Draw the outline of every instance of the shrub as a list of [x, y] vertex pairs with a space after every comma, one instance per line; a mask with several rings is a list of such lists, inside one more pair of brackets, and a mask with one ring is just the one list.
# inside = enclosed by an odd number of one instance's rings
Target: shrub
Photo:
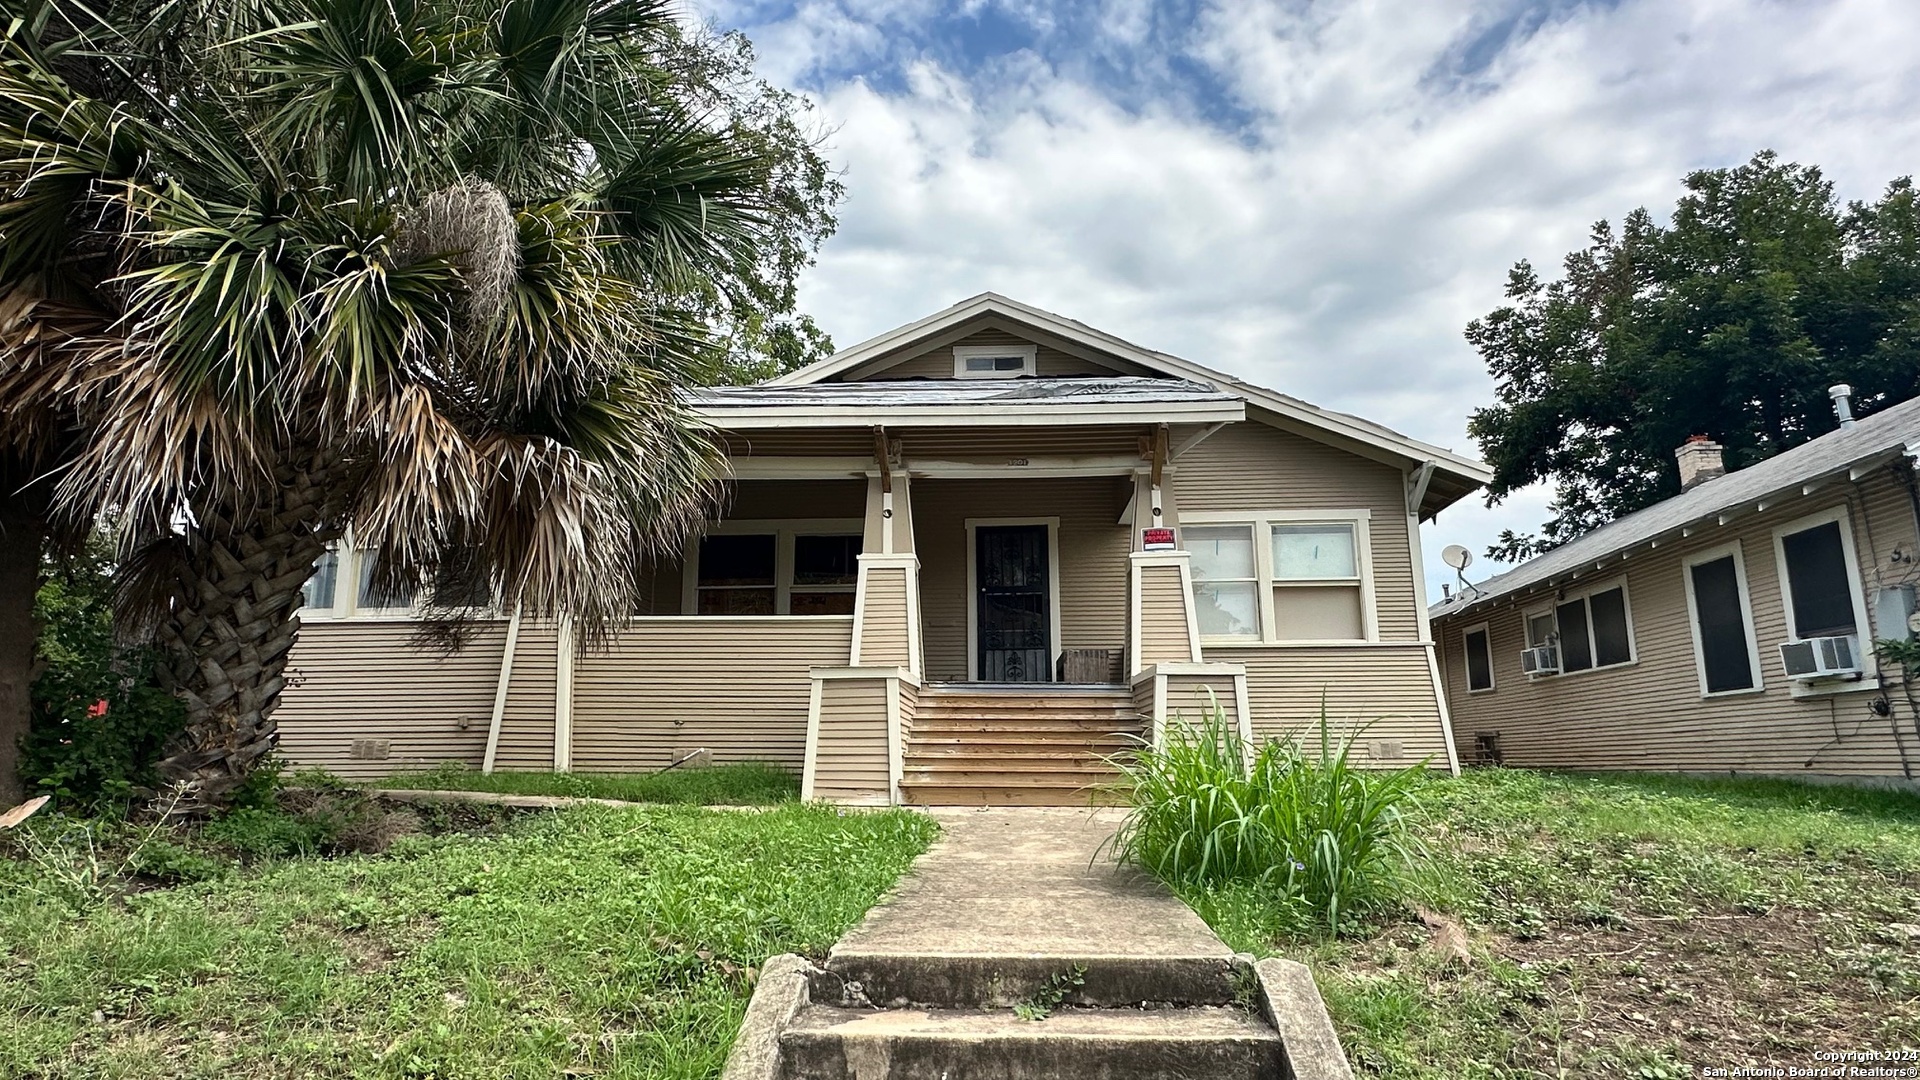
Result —
[[31, 724], [22, 746], [21, 777], [33, 790], [55, 796], [63, 806], [95, 812], [123, 811], [139, 791], [156, 783], [155, 765], [164, 746], [185, 725], [182, 703], [153, 683], [156, 655], [149, 649], [123, 646], [115, 642], [110, 554], [105, 541], [96, 541], [83, 556], [53, 568], [36, 598], [36, 616], [42, 626], [37, 648], [43, 668], [33, 685]]
[[208, 822], [201, 833], [207, 840], [249, 857], [264, 858], [315, 854], [332, 839], [325, 823], [274, 809], [255, 807], [240, 807]]
[[1323, 928], [1337, 932], [1343, 920], [1391, 896], [1400, 873], [1421, 854], [1402, 816], [1424, 774], [1424, 763], [1390, 773], [1354, 768], [1348, 755], [1360, 731], [1334, 741], [1322, 707], [1317, 752], [1309, 753], [1298, 740], [1271, 739], [1250, 751], [1216, 702], [1197, 727], [1176, 716], [1167, 726], [1161, 747], [1146, 747], [1120, 763], [1130, 810], [1113, 842], [1119, 856], [1175, 884], [1205, 886], [1250, 883], [1307, 906]]

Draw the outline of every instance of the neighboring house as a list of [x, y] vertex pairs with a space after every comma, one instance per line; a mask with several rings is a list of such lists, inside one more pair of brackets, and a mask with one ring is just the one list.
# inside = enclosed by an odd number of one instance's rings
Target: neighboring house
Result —
[[1426, 613], [1417, 524], [1490, 479], [1480, 463], [988, 293], [762, 385], [696, 390], [691, 406], [724, 439], [734, 475], [729, 511], [678, 558], [652, 568], [650, 600], [609, 650], [576, 651], [566, 627], [496, 618], [464, 649], [448, 656], [409, 647], [419, 620], [409, 598], [374, 597], [354, 551], [343, 551], [316, 575], [279, 716], [282, 750], [291, 760], [362, 778], [451, 760], [485, 768], [635, 772], [660, 768], [702, 749], [718, 760], [771, 760], [801, 771], [807, 797], [862, 802], [1085, 802], [1084, 786], [1107, 775], [1100, 758], [1179, 713], [1195, 719], [1214, 699], [1248, 737], [1306, 730], [1325, 712], [1343, 729], [1369, 722], [1355, 755], [1368, 764], [1457, 768]]
[[1853, 421], [1845, 387], [1835, 387], [1840, 429], [1737, 472], [1724, 473], [1718, 446], [1698, 436], [1677, 450], [1683, 493], [1620, 519], [1441, 602], [1433, 608], [1455, 728], [1463, 754], [1519, 766], [1913, 779], [1920, 768], [1920, 720], [1901, 668], [1876, 662], [1875, 641], [1908, 637], [1919, 565], [1915, 457], [1920, 451], [1920, 398]]

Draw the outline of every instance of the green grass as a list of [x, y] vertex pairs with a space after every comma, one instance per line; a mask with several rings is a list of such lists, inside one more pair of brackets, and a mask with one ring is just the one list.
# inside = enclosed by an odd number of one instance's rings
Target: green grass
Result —
[[383, 857], [294, 858], [235, 868], [215, 880], [76, 907], [47, 885], [40, 863], [0, 859], [0, 1076], [63, 1078], [287, 1076], [463, 1078], [594, 1076], [657, 1079], [717, 1076], [750, 992], [752, 969], [771, 954], [793, 951], [819, 956], [890, 887], [936, 830], [925, 817], [901, 812], [847, 814], [796, 804], [749, 815], [682, 808], [581, 808], [516, 817], [495, 835], [403, 836]]
[[[1256, 886], [1182, 887], [1183, 894], [1232, 946], [1264, 955], [1285, 955], [1311, 963], [1359, 1075], [1400, 1078], [1677, 1077], [1706, 1066], [1809, 1063], [1814, 1049], [1920, 1045], [1920, 794], [1770, 781], [1622, 775], [1584, 776], [1487, 769], [1419, 785], [1415, 818], [1429, 856], [1402, 884], [1402, 904], [1335, 938], [1299, 935], [1296, 915], [1284, 899]], [[1465, 930], [1473, 957], [1464, 964], [1433, 948], [1415, 905], [1452, 917]]]
[[753, 762], [682, 768], [644, 774], [600, 774], [502, 771], [486, 774], [453, 764], [429, 771], [398, 774], [380, 782], [379, 786], [393, 788], [459, 790], [506, 794], [584, 797], [636, 802], [699, 805], [769, 805], [798, 800], [800, 781], [796, 773], [772, 764]]

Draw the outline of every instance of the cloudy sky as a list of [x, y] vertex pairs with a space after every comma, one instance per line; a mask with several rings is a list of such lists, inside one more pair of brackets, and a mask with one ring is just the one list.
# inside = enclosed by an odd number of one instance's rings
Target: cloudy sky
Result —
[[[920, 0], [697, 0], [701, 14], [752, 37], [766, 77], [813, 98], [849, 190], [839, 229], [805, 279], [801, 302], [843, 347], [984, 290], [996, 290], [1115, 333], [1470, 454], [1465, 417], [1492, 396], [1492, 382], [1461, 335], [1465, 323], [1499, 304], [1507, 268], [1521, 257], [1550, 268], [1601, 218], [1616, 221], [1633, 206], [1670, 209], [1686, 170], [1737, 164], [1762, 147], [1824, 168], [1846, 198], [1867, 198], [1920, 162], [1920, 4], [1909, 0], [1354, 0], [1350, 2], [1146, 0], [924, 2]], [[1481, 551], [1502, 527], [1537, 527], [1545, 496], [1526, 492], [1491, 510], [1470, 498], [1427, 527], [1429, 581], [1452, 580], [1436, 554], [1449, 541]]]

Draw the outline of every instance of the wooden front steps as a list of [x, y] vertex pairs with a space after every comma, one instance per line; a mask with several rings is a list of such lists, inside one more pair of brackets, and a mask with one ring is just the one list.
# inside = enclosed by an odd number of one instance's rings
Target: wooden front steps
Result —
[[922, 805], [1021, 805], [1072, 806], [1114, 801], [1101, 789], [1119, 775], [1108, 759], [1131, 750], [1144, 726], [1127, 688], [1106, 686], [933, 684], [919, 694], [906, 748], [901, 789], [905, 802]]

